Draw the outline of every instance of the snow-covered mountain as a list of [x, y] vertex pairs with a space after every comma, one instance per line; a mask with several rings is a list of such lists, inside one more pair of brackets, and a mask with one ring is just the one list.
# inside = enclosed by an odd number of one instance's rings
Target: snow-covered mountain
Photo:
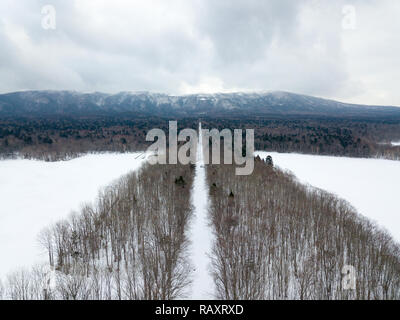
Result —
[[357, 105], [303, 95], [280, 91], [249, 93], [240, 93], [195, 94], [180, 96], [176, 96], [159, 93], [139, 92], [123, 92], [115, 94], [96, 93], [82, 93], [71, 91], [28, 91], [4, 94], [0, 95], [0, 116], [64, 115], [111, 114], [129, 113], [141, 116], [180, 117], [224, 116], [301, 115], [330, 116], [387, 116], [400, 118], [400, 108], [394, 107]]

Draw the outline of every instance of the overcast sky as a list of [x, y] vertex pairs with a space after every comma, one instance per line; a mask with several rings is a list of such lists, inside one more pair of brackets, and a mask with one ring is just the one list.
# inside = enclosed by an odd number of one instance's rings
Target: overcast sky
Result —
[[[27, 90], [61, 89], [90, 92], [149, 91], [182, 94], [199, 92], [283, 90], [342, 100], [348, 102], [371, 104], [400, 105], [400, 0], [350, 0], [346, 1], [288, 0], [167, 0], [58, 0], [0, 0], [0, 92]], [[42, 7], [49, 4], [55, 7], [56, 30], [52, 29], [52, 16], [42, 12]]]

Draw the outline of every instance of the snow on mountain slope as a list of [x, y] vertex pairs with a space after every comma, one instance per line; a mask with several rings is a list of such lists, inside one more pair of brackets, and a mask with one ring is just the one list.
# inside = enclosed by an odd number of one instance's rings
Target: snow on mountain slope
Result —
[[128, 113], [137, 115], [168, 116], [197, 116], [205, 113], [214, 115], [231, 115], [232, 113], [249, 116], [260, 115], [275, 115], [290, 114], [295, 115], [354, 116], [364, 117], [369, 116], [400, 117], [400, 108], [392, 107], [356, 105], [304, 95], [280, 91], [248, 92], [219, 93], [209, 94], [194, 94], [181, 96], [147, 92], [121, 92], [116, 94], [94, 93], [82, 93], [70, 91], [26, 91], [4, 94], [0, 94], [0, 116], [5, 117], [33, 115], [88, 115]]
[[71, 210], [78, 210], [83, 202], [92, 202], [96, 197], [100, 187], [106, 186], [114, 180], [131, 171], [138, 169], [143, 162], [145, 156], [138, 153], [130, 154], [105, 154], [89, 155], [69, 161], [57, 162], [52, 163], [28, 160], [10, 160], [0, 161], [0, 278], [4, 277], [7, 273], [21, 267], [29, 267], [44, 259], [37, 241], [38, 234], [43, 228], [68, 216]]
[[380, 226], [386, 228], [397, 241], [400, 241], [400, 202], [399, 198], [400, 174], [400, 161], [396, 161], [376, 159], [365, 159], [341, 157], [289, 154], [270, 152], [256, 152], [263, 158], [271, 154], [275, 165], [283, 169], [287, 169], [291, 171], [297, 176], [300, 181], [333, 193], [348, 201], [357, 209], [359, 213], [373, 220]]

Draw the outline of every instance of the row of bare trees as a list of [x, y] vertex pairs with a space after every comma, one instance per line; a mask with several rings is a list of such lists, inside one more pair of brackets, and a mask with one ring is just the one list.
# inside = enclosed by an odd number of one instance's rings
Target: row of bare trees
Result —
[[[217, 297], [221, 299], [392, 299], [400, 299], [400, 245], [394, 242], [390, 235], [360, 215], [346, 202], [329, 193], [300, 184], [291, 174], [283, 172], [257, 157], [253, 174], [249, 176], [236, 176], [233, 165], [207, 166], [207, 174], [211, 199], [210, 216], [216, 237], [212, 255], [212, 268], [217, 290]], [[354, 270], [355, 287], [346, 286], [348, 274], [342, 274], [344, 266], [351, 266]]]
[[31, 270], [20, 270], [9, 275], [4, 284], [4, 297], [15, 300], [42, 299], [84, 300], [89, 299], [173, 299], [185, 296], [190, 280], [191, 268], [187, 252], [189, 242], [186, 233], [192, 213], [190, 197], [194, 172], [193, 166], [173, 165], [152, 165], [146, 164], [143, 168], [122, 178], [101, 192], [94, 205], [85, 205], [79, 213], [72, 214], [67, 220], [59, 222], [40, 233], [40, 242], [48, 256], [48, 265], [35, 267]]

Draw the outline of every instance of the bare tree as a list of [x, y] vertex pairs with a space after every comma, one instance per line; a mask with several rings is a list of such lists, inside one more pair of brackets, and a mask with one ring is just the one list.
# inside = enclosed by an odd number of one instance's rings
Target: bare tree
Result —
[[1, 301], [4, 297], [4, 289], [1, 279], [0, 280], [0, 299]]
[[6, 290], [7, 290], [6, 294], [9, 299], [14, 300], [29, 300], [33, 297], [31, 295], [30, 284], [31, 278], [28, 270], [21, 269], [12, 273], [7, 276], [6, 285]]

